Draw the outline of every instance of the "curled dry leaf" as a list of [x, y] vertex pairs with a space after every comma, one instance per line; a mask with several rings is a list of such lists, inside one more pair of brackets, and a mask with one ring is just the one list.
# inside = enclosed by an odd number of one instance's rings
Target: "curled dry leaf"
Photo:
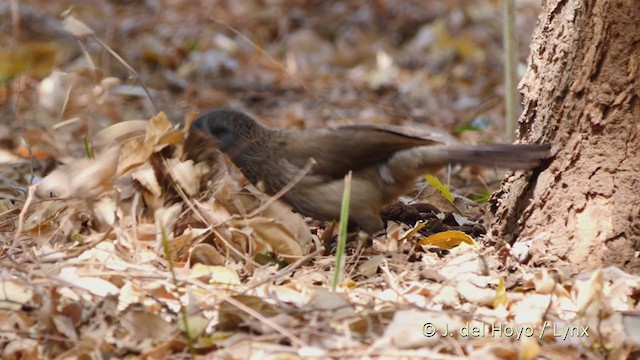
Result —
[[149, 121], [146, 130], [146, 134], [144, 142], [147, 147], [150, 148], [158, 144], [164, 135], [168, 132], [171, 127], [171, 124], [164, 112], [160, 112]]
[[210, 265], [224, 265], [227, 259], [216, 249], [212, 245], [203, 243], [195, 245], [191, 250], [189, 257], [189, 263], [192, 267], [197, 264]]
[[195, 229], [187, 228], [181, 235], [177, 236], [171, 241], [170, 245], [173, 261], [183, 261], [187, 256], [187, 251], [191, 248], [197, 237], [206, 232], [206, 229]]
[[127, 140], [122, 144], [120, 160], [118, 164], [117, 173], [122, 174], [145, 163], [151, 154], [151, 149], [145, 146], [143, 138], [132, 138]]
[[279, 201], [275, 201], [264, 209], [261, 214], [262, 216], [274, 219], [278, 221], [291, 232], [295, 240], [299, 243], [301, 248], [304, 249], [311, 244], [312, 239], [308, 224], [307, 224], [302, 215], [293, 212], [289, 206]]
[[247, 227], [251, 228], [256, 236], [271, 247], [274, 252], [280, 256], [286, 261], [290, 263], [294, 262], [302, 256], [302, 249], [299, 243], [291, 232], [281, 223], [273, 219], [262, 217], [256, 217], [251, 219], [233, 220], [230, 222], [233, 226], [240, 227]]
[[[266, 218], [270, 218], [275, 220], [291, 232], [300, 245], [304, 250], [312, 241], [310, 230], [303, 216], [292, 211], [291, 207], [280, 201], [274, 201], [259, 212], [259, 215]], [[260, 207], [264, 201], [268, 201], [268, 198], [251, 186], [245, 188], [248, 192], [237, 193], [233, 195], [233, 199], [237, 201], [241, 206], [240, 213], [251, 213]]]
[[123, 142], [121, 153], [121, 158], [118, 164], [117, 174], [122, 174], [145, 163], [153, 153], [160, 150], [170, 144], [175, 144], [179, 142], [183, 139], [183, 131], [170, 131], [171, 124], [165, 114], [162, 112], [152, 118], [146, 125], [145, 139], [133, 137]]
[[148, 125], [148, 121], [144, 120], [132, 120], [128, 121], [123, 121], [112, 125], [98, 132], [93, 139], [94, 146], [101, 146], [110, 144], [116, 142], [120, 142], [131, 137], [144, 135], [146, 129]]

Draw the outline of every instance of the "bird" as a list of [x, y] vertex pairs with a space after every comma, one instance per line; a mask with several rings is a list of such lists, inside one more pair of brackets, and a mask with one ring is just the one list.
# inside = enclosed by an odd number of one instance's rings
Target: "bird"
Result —
[[[410, 134], [399, 127], [379, 125], [349, 125], [327, 128], [292, 130], [265, 127], [245, 112], [224, 108], [207, 111], [199, 115], [190, 125], [184, 151], [196, 158], [209, 150], [214, 149], [226, 155], [251, 183], [271, 196], [288, 186], [290, 187], [280, 198], [301, 215], [328, 221], [339, 219], [344, 187], [344, 176], [352, 171], [351, 198], [349, 212], [349, 223], [372, 235], [385, 227], [380, 215], [380, 210], [411, 189], [420, 175], [434, 172], [450, 163], [472, 164], [511, 169], [533, 169], [550, 156], [550, 144], [502, 144], [486, 145], [446, 144], [436, 136]], [[311, 160], [313, 165], [302, 173]]]

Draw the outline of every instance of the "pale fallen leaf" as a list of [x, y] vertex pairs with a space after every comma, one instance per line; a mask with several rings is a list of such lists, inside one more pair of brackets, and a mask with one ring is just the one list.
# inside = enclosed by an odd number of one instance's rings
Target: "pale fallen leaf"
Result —
[[195, 172], [193, 161], [189, 160], [183, 162], [176, 158], [167, 159], [167, 165], [171, 176], [182, 189], [184, 190], [187, 195], [192, 196], [198, 192], [199, 188], [199, 178]]
[[240, 280], [239, 276], [235, 270], [222, 266], [214, 266], [199, 264], [195, 264], [190, 270], [190, 277], [198, 279], [213, 284], [217, 284], [240, 285]]
[[74, 286], [85, 290], [95, 295], [102, 297], [109, 295], [117, 295], [120, 289], [110, 282], [97, 277], [83, 276], [78, 275], [76, 267], [63, 267], [57, 276], [59, 280], [64, 281]]
[[30, 301], [34, 293], [29, 289], [20, 284], [10, 280], [0, 280], [0, 310], [10, 310], [15, 311], [20, 310], [23, 305]]
[[313, 293], [309, 303], [315, 309], [320, 310], [329, 311], [332, 320], [336, 321], [350, 317], [354, 315], [355, 311], [353, 307], [343, 294], [329, 291], [325, 289], [318, 289]]
[[492, 306], [495, 295], [495, 291], [491, 289], [487, 288], [483, 288], [478, 286], [472, 282], [464, 280], [466, 281], [461, 281], [457, 284], [456, 289], [462, 298], [463, 298], [468, 302], [474, 304], [485, 306]]
[[128, 330], [129, 334], [133, 336], [140, 341], [147, 340], [167, 340], [175, 330], [174, 326], [160, 317], [161, 316], [145, 311], [135, 311], [125, 311], [119, 322], [124, 329]]
[[83, 22], [71, 15], [68, 15], [62, 20], [63, 28], [74, 36], [77, 37], [85, 37], [95, 35], [95, 32], [90, 28]]
[[97, 216], [98, 219], [102, 221], [109, 226], [113, 226], [118, 218], [122, 219], [123, 215], [122, 213], [122, 209], [117, 206], [113, 198], [109, 197], [103, 197], [94, 204], [93, 207], [94, 212]]
[[290, 231], [293, 236], [303, 249], [307, 247], [311, 244], [312, 239], [309, 227], [302, 215], [293, 212], [289, 206], [279, 201], [275, 201], [265, 208], [261, 213], [262, 216], [275, 219]]
[[[518, 302], [513, 303], [510, 308], [514, 315], [514, 322], [518, 324], [539, 324], [543, 322], [545, 315], [549, 308], [550, 304], [554, 299], [554, 298], [548, 295], [538, 294], [530, 294]], [[510, 299], [506, 299], [503, 303], [505, 305], [511, 302]], [[506, 294], [501, 297], [506, 298]]]
[[116, 147], [112, 147], [99, 154], [95, 159], [78, 159], [68, 164], [59, 167], [44, 178], [38, 185], [36, 190], [38, 194], [43, 197], [48, 197], [52, 195], [60, 197], [64, 197], [73, 196], [83, 198], [93, 198], [109, 188], [113, 182], [117, 167], [119, 155], [119, 149]]
[[159, 248], [162, 248], [161, 244], [163, 240], [163, 235], [167, 237], [170, 241], [173, 237], [174, 227], [178, 219], [179, 214], [182, 212], [182, 204], [177, 203], [168, 207], [164, 207], [159, 209], [155, 211], [154, 216], [156, 227], [156, 240], [158, 244]]
[[386, 328], [383, 335], [375, 341], [374, 345], [377, 349], [391, 346], [401, 349], [414, 349], [424, 347], [431, 347], [443, 341], [443, 335], [450, 333], [457, 334], [463, 325], [462, 321], [456, 317], [445, 312], [432, 312], [416, 310], [402, 310], [395, 313], [393, 319]]
[[162, 190], [157, 179], [155, 172], [150, 164], [146, 163], [131, 172], [131, 177], [141, 185], [147, 190], [155, 197], [159, 198], [162, 194]]

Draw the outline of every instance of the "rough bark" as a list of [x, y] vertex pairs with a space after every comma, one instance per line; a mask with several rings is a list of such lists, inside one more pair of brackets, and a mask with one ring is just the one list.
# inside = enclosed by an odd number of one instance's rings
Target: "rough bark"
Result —
[[533, 265], [568, 266], [578, 271], [613, 265], [640, 274], [640, 262], [637, 255], [640, 245], [640, 141], [638, 134], [640, 127], [640, 2], [636, 0], [555, 0], [544, 2], [532, 43], [527, 73], [519, 85], [524, 97], [524, 111], [520, 119], [520, 139], [524, 142], [551, 142], [557, 154], [542, 170], [529, 177], [521, 173], [511, 173], [503, 182], [503, 187], [492, 199], [492, 212], [495, 216], [490, 223], [490, 235], [497, 239], [529, 243]]

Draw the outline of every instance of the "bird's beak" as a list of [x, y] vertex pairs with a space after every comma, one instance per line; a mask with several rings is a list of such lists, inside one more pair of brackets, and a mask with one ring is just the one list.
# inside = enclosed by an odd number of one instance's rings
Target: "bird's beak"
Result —
[[191, 128], [189, 131], [184, 144], [184, 152], [187, 158], [196, 161], [194, 162], [208, 161], [218, 156], [221, 152], [221, 145], [219, 141], [200, 129]]

